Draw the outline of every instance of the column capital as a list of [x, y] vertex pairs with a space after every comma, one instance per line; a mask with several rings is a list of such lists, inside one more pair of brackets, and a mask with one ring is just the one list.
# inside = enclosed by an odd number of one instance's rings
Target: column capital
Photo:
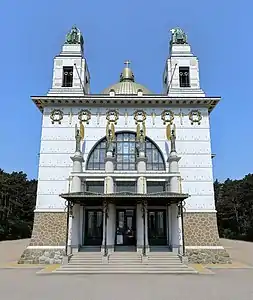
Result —
[[174, 152], [171, 152], [167, 160], [167, 162], [170, 162], [168, 163], [173, 162], [175, 162], [173, 161], [177, 162], [182, 158], [176, 154], [178, 153]]
[[109, 155], [107, 154], [111, 152], [107, 152], [105, 159], [105, 163], [109, 161], [114, 162], [116, 161], [115, 157], [111, 156], [113, 155]]
[[147, 162], [147, 160], [148, 160], [146, 156], [139, 156], [138, 158], [137, 156], [136, 163], [143, 161], [143, 162]]
[[70, 157], [73, 162], [77, 161], [80, 162], [84, 162], [83, 155], [80, 151], [76, 151], [78, 152], [75, 152], [73, 156]]

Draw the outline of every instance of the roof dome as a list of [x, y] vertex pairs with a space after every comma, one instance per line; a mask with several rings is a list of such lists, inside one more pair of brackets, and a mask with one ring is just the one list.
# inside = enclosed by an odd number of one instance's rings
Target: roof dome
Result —
[[134, 75], [132, 71], [129, 67], [130, 62], [126, 60], [125, 65], [126, 65], [122, 72], [120, 76], [120, 82], [117, 83], [110, 86], [102, 91], [102, 94], [110, 94], [110, 92], [114, 92], [116, 96], [117, 95], [136, 95], [139, 93], [137, 92], [142, 92], [144, 94], [154, 94], [150, 91], [144, 86], [135, 82], [134, 79]]

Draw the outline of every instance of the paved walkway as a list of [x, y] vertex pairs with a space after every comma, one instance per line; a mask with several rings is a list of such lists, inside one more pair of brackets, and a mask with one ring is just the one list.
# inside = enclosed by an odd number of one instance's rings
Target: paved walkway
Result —
[[[211, 300], [215, 299], [230, 300], [253, 300], [253, 269], [216, 269], [213, 275], [194, 275], [98, 275], [46, 275], [36, 276], [36, 270], [20, 268], [16, 269], [0, 269], [0, 283], [1, 299], [16, 300], [34, 299], [39, 300], [64, 299], [109, 300], [127, 300], [131, 299], [142, 300], [166, 300], [164, 299], [179, 300], [185, 299], [192, 300]], [[226, 247], [234, 260], [247, 264], [253, 265], [253, 243], [249, 243], [237, 241], [222, 240], [222, 244]], [[0, 242], [0, 263], [6, 263], [17, 260], [30, 240], [20, 240], [16, 241]]]
[[22, 253], [29, 243], [30, 239], [21, 239], [23, 240], [5, 241], [1, 241], [0, 244], [0, 264], [11, 262], [13, 261], [17, 261], [20, 257]]
[[233, 261], [239, 262], [253, 266], [253, 242], [248, 242], [233, 240], [221, 239], [221, 241], [222, 245], [226, 248], [230, 255]]

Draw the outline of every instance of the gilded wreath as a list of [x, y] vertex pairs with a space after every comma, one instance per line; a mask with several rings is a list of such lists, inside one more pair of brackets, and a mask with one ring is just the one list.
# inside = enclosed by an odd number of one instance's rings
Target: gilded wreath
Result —
[[59, 109], [56, 109], [52, 110], [52, 111], [50, 115], [50, 119], [52, 120], [52, 124], [54, 124], [56, 122], [59, 124], [61, 124], [61, 120], [63, 119], [63, 112]]
[[189, 118], [191, 122], [191, 125], [195, 124], [193, 123], [198, 123], [199, 126], [202, 119], [202, 116], [200, 111], [198, 110], [192, 110], [189, 114]]
[[91, 119], [91, 114], [89, 110], [81, 110], [78, 115], [78, 118], [80, 122], [84, 122], [88, 124], [89, 124], [89, 120]]
[[163, 120], [163, 124], [165, 125], [169, 123], [170, 125], [172, 124], [174, 119], [174, 115], [173, 111], [169, 110], [164, 110], [161, 115], [161, 119]]

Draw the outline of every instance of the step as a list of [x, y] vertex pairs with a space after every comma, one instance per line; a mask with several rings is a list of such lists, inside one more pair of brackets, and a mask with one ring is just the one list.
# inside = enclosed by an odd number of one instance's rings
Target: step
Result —
[[174, 269], [188, 269], [188, 267], [184, 265], [169, 265], [171, 266], [165, 265], [145, 265], [141, 264], [131, 265], [114, 265], [102, 264], [100, 265], [69, 265], [63, 266], [60, 268], [65, 269], [77, 270], [84, 269], [94, 270], [103, 269], [123, 269], [127, 270], [132, 269], [139, 269], [148, 270], [150, 269], [155, 270]]
[[179, 269], [176, 268], [172, 269], [163, 270], [159, 269], [157, 270], [151, 269], [137, 269], [133, 270], [133, 269], [129, 270], [121, 269], [103, 269], [91, 270], [87, 269], [69, 270], [60, 269], [53, 272], [52, 274], [197, 274], [199, 273], [195, 270], [191, 269]]

